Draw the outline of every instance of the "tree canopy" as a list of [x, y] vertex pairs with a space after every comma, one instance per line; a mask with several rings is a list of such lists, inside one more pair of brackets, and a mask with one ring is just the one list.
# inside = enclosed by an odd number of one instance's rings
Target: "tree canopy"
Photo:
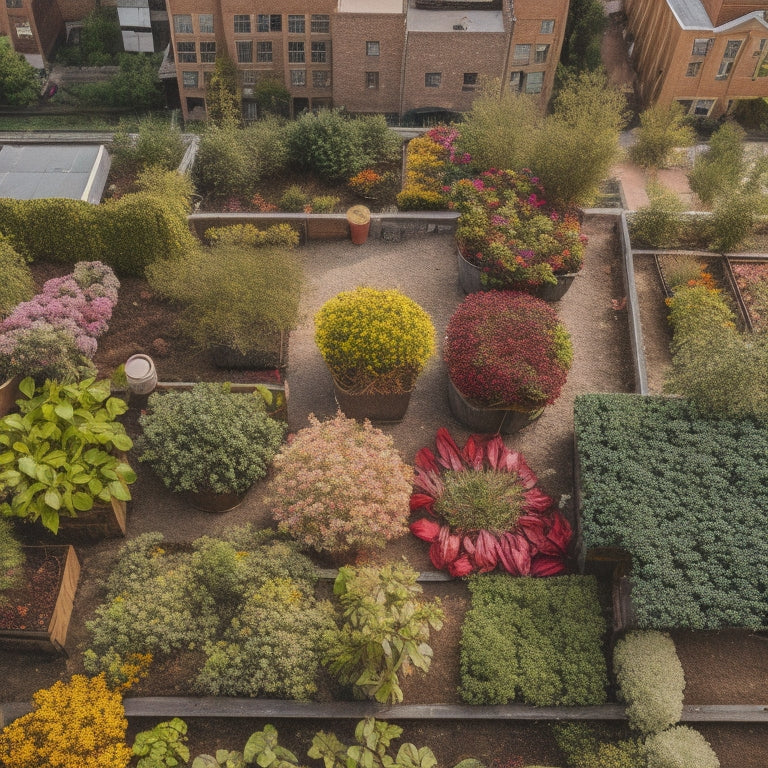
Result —
[[8, 36], [0, 36], [0, 103], [17, 106], [25, 106], [36, 102], [40, 92], [41, 84], [36, 70], [26, 60], [23, 56], [14, 51]]

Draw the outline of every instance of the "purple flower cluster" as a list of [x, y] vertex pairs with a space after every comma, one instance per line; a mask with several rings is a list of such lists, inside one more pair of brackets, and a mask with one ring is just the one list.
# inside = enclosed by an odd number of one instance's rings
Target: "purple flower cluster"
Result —
[[96, 338], [106, 331], [117, 299], [119, 283], [111, 268], [99, 261], [77, 263], [72, 274], [48, 280], [40, 292], [29, 301], [20, 303], [8, 317], [0, 323], [0, 354], [11, 356], [19, 340], [27, 331], [48, 326], [71, 335], [78, 350], [89, 359], [94, 356], [97, 347]]

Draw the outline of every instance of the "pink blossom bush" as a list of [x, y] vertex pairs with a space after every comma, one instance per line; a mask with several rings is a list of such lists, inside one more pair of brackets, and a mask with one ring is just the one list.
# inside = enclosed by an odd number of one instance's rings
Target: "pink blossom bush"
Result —
[[310, 415], [310, 426], [297, 432], [293, 439], [274, 461], [275, 473], [269, 493], [273, 514], [281, 530], [289, 533], [303, 546], [323, 552], [342, 554], [361, 548], [383, 548], [387, 541], [407, 532], [412, 473], [395, 449], [392, 438], [366, 421], [361, 424], [338, 413], [336, 417], [322, 422]]

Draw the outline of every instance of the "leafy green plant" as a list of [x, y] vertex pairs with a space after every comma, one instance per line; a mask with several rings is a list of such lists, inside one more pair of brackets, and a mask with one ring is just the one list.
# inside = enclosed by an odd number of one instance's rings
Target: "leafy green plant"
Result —
[[505, 704], [518, 699], [537, 706], [597, 705], [606, 701], [607, 671], [602, 649], [602, 638], [605, 626], [597, 595], [597, 585], [594, 577], [562, 576], [544, 579], [513, 579], [505, 575], [482, 574], [468, 579], [473, 603], [462, 624], [460, 667], [460, 696], [470, 704]]
[[0, 103], [11, 105], [24, 106], [36, 103], [39, 97], [41, 84], [37, 71], [26, 59], [23, 55], [15, 51], [9, 37], [4, 35], [0, 37]]
[[655, 182], [648, 185], [649, 204], [638, 209], [631, 218], [629, 223], [632, 240], [638, 244], [657, 248], [673, 246], [678, 244], [683, 230], [682, 214], [686, 206], [674, 192]]
[[695, 140], [695, 134], [686, 121], [684, 113], [679, 103], [674, 102], [670, 105], [653, 105], [640, 114], [640, 126], [637, 131], [636, 140], [630, 151], [631, 158], [637, 164], [648, 167], [663, 167], [667, 162], [672, 151], [677, 148], [691, 146]]
[[298, 213], [303, 211], [309, 202], [309, 196], [297, 185], [290, 185], [284, 192], [280, 198], [279, 202], [279, 206], [283, 211]]
[[745, 166], [743, 154], [743, 145], [744, 131], [735, 123], [725, 123], [711, 137], [708, 151], [698, 156], [688, 177], [691, 188], [706, 205], [712, 204], [719, 197], [732, 194], [738, 190], [745, 172]]
[[716, 754], [701, 733], [687, 726], [677, 726], [668, 730], [652, 735], [645, 743], [645, 755], [647, 768], [719, 768], [720, 764]]
[[600, 732], [585, 724], [579, 723], [556, 724], [553, 728], [557, 745], [565, 755], [569, 768], [646, 768], [643, 752], [642, 743], [636, 739], [629, 739], [616, 741], [610, 740]]
[[323, 760], [325, 768], [435, 768], [437, 761], [431, 750], [427, 747], [418, 748], [412, 743], [403, 743], [394, 757], [388, 753], [391, 742], [401, 736], [402, 728], [374, 718], [367, 718], [358, 723], [355, 730], [356, 745], [346, 747], [334, 733], [319, 732], [314, 736], [312, 744], [307, 754], [310, 758]]
[[318, 196], [312, 197], [309, 203], [309, 207], [313, 213], [332, 213], [340, 203], [340, 198], [333, 195], [322, 195]]
[[288, 248], [296, 247], [299, 243], [299, 233], [287, 223], [281, 223], [269, 227], [265, 230], [261, 230], [250, 224], [225, 226], [221, 227], [212, 227], [206, 230], [204, 236], [207, 241], [213, 245], [246, 246], [252, 248], [260, 248], [266, 246], [282, 246]]
[[290, 768], [298, 765], [298, 758], [291, 752], [278, 744], [278, 731], [270, 724], [266, 724], [263, 730], [255, 732], [251, 735], [245, 745], [243, 752], [245, 763], [257, 763], [260, 768]]
[[659, 732], [678, 722], [682, 713], [685, 680], [682, 666], [676, 652], [674, 643], [669, 635], [655, 631], [640, 631], [629, 633], [618, 641], [614, 649], [613, 664], [620, 695], [627, 705], [627, 715], [631, 726], [646, 734]]
[[134, 138], [124, 125], [114, 134], [110, 150], [112, 158], [112, 170], [116, 172], [134, 172], [151, 166], [160, 167], [166, 170], [173, 170], [178, 166], [185, 152], [185, 143], [180, 129], [169, 121], [153, 117], [145, 117], [140, 120], [138, 127], [138, 135]]
[[20, 413], [12, 413], [0, 420], [0, 445], [5, 449], [0, 455], [0, 495], [5, 497], [0, 506], [0, 514], [24, 518], [30, 521], [41, 520], [42, 524], [54, 533], [58, 531], [60, 516], [77, 517], [77, 513], [90, 510], [95, 503], [108, 504], [114, 498], [125, 502], [131, 498], [127, 485], [135, 481], [136, 476], [127, 463], [114, 452], [128, 451], [133, 445], [117, 417], [127, 410], [126, 402], [110, 396], [110, 382], [87, 379], [78, 383], [62, 385], [50, 380], [37, 390], [32, 379], [27, 377], [19, 385], [23, 397], [18, 401]]
[[0, 234], [0, 273], [3, 277], [0, 283], [0, 320], [7, 316], [19, 303], [31, 299], [35, 292], [33, 278], [26, 259], [17, 253], [8, 240]]
[[[762, 627], [768, 622], [768, 608], [764, 599], [763, 577], [768, 567], [768, 543], [762, 533], [768, 524], [768, 469], [764, 458], [768, 450], [768, 426], [753, 419], [726, 419], [699, 412], [683, 399], [594, 394], [577, 396], [574, 407], [577, 448], [581, 468], [583, 532], [585, 547], [620, 547], [632, 556], [632, 602], [640, 629]], [[631, 424], [631, 441], [626, 440]]]
[[191, 768], [245, 768], [246, 764], [243, 757], [242, 753], [238, 751], [232, 751], [224, 749], [218, 749], [214, 756], [206, 754], [198, 755], [193, 761]]
[[726, 194], [716, 202], [710, 222], [712, 233], [712, 247], [717, 250], [726, 252], [734, 250], [751, 232], [754, 226], [756, 214], [759, 209], [759, 201], [756, 195], [747, 193]]
[[186, 765], [190, 757], [189, 749], [186, 745], [187, 724], [181, 719], [176, 717], [171, 720], [159, 723], [150, 730], [140, 732], [136, 735], [132, 748], [133, 755], [139, 757], [136, 768], [173, 768]]
[[197, 383], [191, 390], [152, 394], [148, 401], [149, 410], [139, 420], [143, 430], [139, 443], [140, 461], [149, 462], [164, 484], [172, 491], [208, 491], [216, 493], [243, 493], [255, 482], [263, 477], [282, 442], [286, 426], [266, 416], [264, 401], [258, 394], [233, 394], [227, 385], [211, 383]]
[[342, 567], [334, 584], [334, 592], [342, 606], [344, 621], [333, 640], [325, 661], [331, 672], [344, 684], [352, 685], [355, 692], [384, 703], [399, 703], [404, 699], [398, 676], [411, 674], [414, 668], [426, 673], [431, 665], [432, 649], [427, 643], [431, 629], [438, 630], [442, 627], [443, 615], [439, 598], [428, 604], [417, 599], [423, 589], [416, 583], [417, 573], [404, 562], [380, 567]]

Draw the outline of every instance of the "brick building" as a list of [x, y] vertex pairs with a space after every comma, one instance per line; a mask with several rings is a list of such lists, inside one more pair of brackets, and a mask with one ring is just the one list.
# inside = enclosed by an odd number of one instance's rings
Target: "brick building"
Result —
[[238, 68], [245, 118], [257, 117], [252, 87], [263, 77], [278, 78], [290, 92], [292, 113], [324, 106], [342, 106], [351, 112], [377, 112], [399, 117], [414, 109], [462, 111], [469, 108], [476, 88], [484, 77], [494, 77], [520, 91], [540, 95], [543, 105], [549, 98], [562, 45], [569, 0], [487, 0], [293, 0], [293, 5], [281, 0], [261, 0], [256, 7], [248, 0], [166, 0], [171, 27], [173, 52], [184, 118], [205, 116], [205, 86], [213, 70], [217, 53], [225, 49]]
[[627, 28], [632, 40], [631, 55], [638, 77], [639, 95], [642, 105], [680, 103], [688, 114], [717, 117], [728, 111], [734, 100], [768, 96], [768, 2], [745, 2], [741, 0], [624, 0], [628, 23]]

